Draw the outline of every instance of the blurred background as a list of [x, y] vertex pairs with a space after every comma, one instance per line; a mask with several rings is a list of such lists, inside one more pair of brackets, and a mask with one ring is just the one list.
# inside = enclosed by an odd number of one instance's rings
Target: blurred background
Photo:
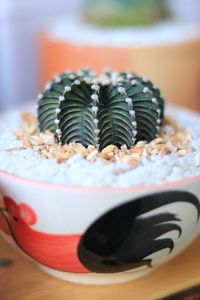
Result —
[[167, 101], [178, 104], [200, 111], [200, 0], [75, 0], [71, 1], [61, 0], [0, 0], [0, 110], [18, 105], [36, 98], [39, 91], [54, 75], [68, 69], [75, 70], [81, 67], [92, 67], [95, 71], [101, 72], [106, 65], [116, 70], [128, 70], [137, 72], [143, 76], [151, 79], [160, 87]]

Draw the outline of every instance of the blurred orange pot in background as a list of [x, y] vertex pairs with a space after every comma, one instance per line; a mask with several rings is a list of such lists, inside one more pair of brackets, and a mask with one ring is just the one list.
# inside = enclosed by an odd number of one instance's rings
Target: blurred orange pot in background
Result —
[[191, 109], [200, 111], [200, 39], [196, 38], [188, 41], [166, 46], [134, 47], [125, 48], [121, 47], [111, 47], [89, 46], [66, 43], [54, 40], [44, 34], [40, 39], [41, 45], [41, 85], [43, 86], [55, 73], [59, 73], [69, 69], [76, 70], [81, 67], [89, 67], [100, 73], [106, 65], [117, 71], [128, 70], [136, 72], [145, 77], [149, 78], [159, 86], [166, 100], [169, 102], [187, 107]]

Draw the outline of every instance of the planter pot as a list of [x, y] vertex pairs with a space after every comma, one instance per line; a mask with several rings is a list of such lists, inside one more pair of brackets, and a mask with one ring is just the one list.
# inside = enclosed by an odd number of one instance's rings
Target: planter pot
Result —
[[188, 246], [200, 231], [200, 192], [199, 188], [200, 176], [162, 185], [130, 188], [85, 188], [67, 187], [43, 183], [21, 178], [0, 172], [0, 189], [1, 193], [0, 214], [0, 230], [2, 237], [11, 242], [30, 258], [36, 262], [43, 270], [52, 275], [62, 279], [85, 284], [110, 284], [129, 281], [143, 276], [154, 270], [158, 266], [171, 259]]

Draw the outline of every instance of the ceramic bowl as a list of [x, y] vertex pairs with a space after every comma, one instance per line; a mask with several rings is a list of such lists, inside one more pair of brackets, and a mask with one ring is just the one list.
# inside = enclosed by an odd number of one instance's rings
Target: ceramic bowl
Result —
[[200, 230], [200, 175], [195, 177], [163, 185], [128, 188], [89, 188], [67, 187], [42, 183], [21, 178], [0, 172], [0, 189], [1, 193], [0, 210], [0, 232], [3, 237], [17, 245], [19, 249], [36, 262], [43, 270], [52, 275], [69, 281], [87, 284], [111, 284], [129, 281], [143, 276], [153, 271], [156, 267], [169, 260], [182, 251], [196, 237]]

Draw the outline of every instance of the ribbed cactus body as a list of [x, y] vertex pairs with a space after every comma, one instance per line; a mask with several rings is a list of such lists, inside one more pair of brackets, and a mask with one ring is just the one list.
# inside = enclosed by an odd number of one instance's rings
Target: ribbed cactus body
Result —
[[38, 108], [38, 113], [39, 127], [41, 131], [50, 130], [55, 134], [55, 138], [63, 145], [72, 142], [80, 143], [85, 146], [93, 145], [102, 149], [111, 144], [115, 145], [119, 147], [125, 145], [129, 148], [133, 146], [137, 141], [144, 140], [149, 142], [156, 137], [163, 119], [164, 109], [164, 103], [159, 91], [151, 82], [132, 73], [114, 73], [108, 72], [97, 78], [95, 76], [93, 71], [83, 70], [76, 73], [67, 72], [58, 76], [50, 83], [46, 87], [45, 91], [39, 95]]

